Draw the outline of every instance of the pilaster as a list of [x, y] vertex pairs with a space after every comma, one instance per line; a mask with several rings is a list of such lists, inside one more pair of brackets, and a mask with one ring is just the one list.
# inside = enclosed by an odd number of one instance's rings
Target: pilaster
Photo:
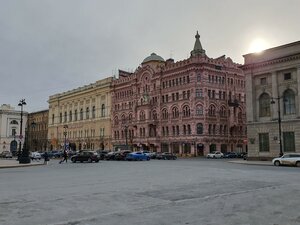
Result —
[[[275, 70], [274, 73], [273, 71], [271, 75], [272, 89], [272, 94], [271, 99], [272, 97], [276, 98], [279, 97], [278, 94], [278, 86], [277, 77], [277, 73]], [[271, 104], [271, 107], [272, 111], [271, 116], [273, 120], [276, 119], [278, 119], [278, 104], [276, 99], [274, 99], [275, 103], [276, 104]]]
[[298, 105], [298, 109], [297, 116], [300, 117], [300, 104], [299, 106], [300, 102], [300, 66], [298, 66], [297, 69], [297, 89], [298, 97], [298, 101], [296, 101]]

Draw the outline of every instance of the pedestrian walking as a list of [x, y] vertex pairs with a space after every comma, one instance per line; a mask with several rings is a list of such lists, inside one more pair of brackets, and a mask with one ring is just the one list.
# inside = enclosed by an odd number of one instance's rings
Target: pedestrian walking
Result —
[[45, 152], [44, 155], [44, 164], [47, 165], [49, 160], [49, 156], [47, 152]]
[[64, 150], [63, 155], [63, 159], [58, 163], [61, 163], [65, 161], [67, 164], [67, 161], [68, 155], [66, 150]]

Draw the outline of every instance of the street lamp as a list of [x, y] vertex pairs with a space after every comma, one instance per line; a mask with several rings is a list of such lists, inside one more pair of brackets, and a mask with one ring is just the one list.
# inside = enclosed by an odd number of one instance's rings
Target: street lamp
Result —
[[20, 128], [20, 134], [19, 136], [20, 140], [19, 145], [18, 156], [18, 160], [20, 160], [22, 150], [21, 149], [21, 141], [23, 137], [22, 133], [23, 117], [23, 105], [26, 105], [25, 99], [21, 99], [19, 102], [18, 106], [22, 107], [21, 108], [21, 113]]
[[277, 96], [279, 97], [275, 98], [272, 97], [271, 104], [275, 104], [275, 103], [274, 99], [277, 100], [278, 106], [278, 121], [279, 135], [279, 139], [280, 151], [279, 156], [281, 157], [283, 155], [282, 140], [281, 135], [282, 137], [281, 132], [282, 134], [281, 129], [281, 118], [280, 103], [280, 99], [284, 97], [281, 97]]
[[66, 152], [66, 142], [67, 132], [68, 126], [66, 125], [65, 124], [63, 128], [64, 128], [63, 136], [64, 134], [64, 149]]

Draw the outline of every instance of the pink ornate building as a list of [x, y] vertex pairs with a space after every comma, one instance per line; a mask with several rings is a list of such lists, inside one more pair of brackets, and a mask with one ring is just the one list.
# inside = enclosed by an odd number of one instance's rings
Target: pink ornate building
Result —
[[224, 55], [215, 59], [208, 57], [201, 45], [197, 31], [194, 48], [191, 52], [190, 58], [176, 62], [172, 59], [165, 60], [161, 57], [153, 53], [143, 61], [134, 73], [119, 71], [119, 78], [114, 80], [112, 84], [112, 132], [114, 149], [141, 149], [160, 152], [171, 152], [176, 154], [199, 155], [205, 155], [209, 152], [219, 150], [223, 152], [232, 151], [242, 152], [246, 151], [245, 84], [245, 80], [243, 72], [238, 65]]

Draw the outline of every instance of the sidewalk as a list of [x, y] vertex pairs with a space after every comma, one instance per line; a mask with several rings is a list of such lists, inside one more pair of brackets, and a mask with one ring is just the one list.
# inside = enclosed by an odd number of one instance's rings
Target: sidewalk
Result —
[[37, 166], [44, 165], [44, 161], [43, 160], [37, 161], [31, 161], [31, 163], [27, 164], [19, 164], [19, 162], [15, 159], [0, 159], [0, 169], [9, 168], [27, 167], [32, 166]]
[[256, 161], [240, 160], [237, 160], [233, 161], [227, 161], [230, 163], [244, 164], [247, 165], [258, 165], [269, 166], [273, 166], [272, 162], [270, 161]]

